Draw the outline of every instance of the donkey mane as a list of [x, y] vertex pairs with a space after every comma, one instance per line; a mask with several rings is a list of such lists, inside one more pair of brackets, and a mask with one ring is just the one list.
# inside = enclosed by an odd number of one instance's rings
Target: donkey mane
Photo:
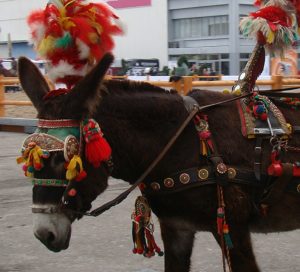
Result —
[[182, 98], [175, 90], [167, 91], [159, 87], [157, 87], [147, 83], [130, 81], [111, 80], [105, 82], [101, 94], [103, 102], [99, 105], [102, 114], [113, 115], [121, 119], [127, 119], [144, 120], [144, 122], [169, 120], [170, 121], [174, 121], [182, 116], [183, 109]]

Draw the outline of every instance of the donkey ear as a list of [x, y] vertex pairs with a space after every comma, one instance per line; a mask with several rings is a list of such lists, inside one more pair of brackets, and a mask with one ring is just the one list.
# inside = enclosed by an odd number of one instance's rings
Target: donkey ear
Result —
[[90, 111], [98, 100], [95, 99], [98, 94], [99, 87], [108, 69], [112, 63], [114, 59], [113, 55], [109, 53], [106, 53], [96, 66], [82, 79], [80, 80], [68, 95], [68, 101], [72, 106], [73, 110], [75, 107], [79, 113], [85, 114], [86, 112], [90, 113]]
[[49, 91], [49, 87], [45, 79], [37, 67], [28, 59], [24, 57], [20, 57], [18, 63], [18, 69], [20, 82], [22, 87], [32, 102], [37, 111], [42, 107], [43, 103], [43, 98], [45, 94]]

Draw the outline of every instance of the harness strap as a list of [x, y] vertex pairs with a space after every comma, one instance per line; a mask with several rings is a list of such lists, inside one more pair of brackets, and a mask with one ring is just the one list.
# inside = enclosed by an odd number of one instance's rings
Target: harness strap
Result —
[[[203, 186], [214, 185], [216, 184], [216, 177], [215, 170], [212, 165], [205, 167], [195, 167], [189, 168], [173, 174], [163, 179], [153, 179], [156, 181], [145, 184], [145, 186], [141, 186], [141, 190], [146, 196], [151, 195], [166, 195], [171, 193], [175, 193], [192, 188], [195, 188]], [[233, 166], [228, 166], [227, 174], [227, 183], [232, 184], [246, 185], [259, 188], [264, 184], [258, 181], [257, 181], [252, 170], [247, 170], [236, 168]]]
[[259, 93], [265, 96], [272, 97], [283, 97], [296, 98], [300, 98], [300, 93], [287, 93], [279, 92], [267, 91], [263, 91], [265, 92], [261, 92]]
[[190, 113], [193, 109], [195, 106], [199, 106], [198, 102], [193, 98], [190, 96], [182, 96], [184, 105], [188, 113]]
[[293, 126], [293, 133], [300, 133], [300, 126]]
[[258, 93], [264, 95], [266, 93], [271, 92], [269, 93], [280, 92], [284, 92], [294, 90], [298, 90], [300, 87], [289, 87], [285, 88], [273, 89], [263, 90], [259, 90]]
[[[228, 177], [227, 173], [228, 169], [220, 155], [213, 155], [209, 157], [209, 160], [212, 162], [213, 166], [213, 170], [215, 174], [216, 183], [221, 186], [227, 186], [228, 184]], [[214, 149], [216, 149], [215, 145], [214, 144]]]
[[263, 138], [261, 137], [257, 137], [256, 139], [256, 143], [254, 151], [254, 173], [257, 180], [260, 180], [261, 178], [261, 162], [262, 150], [262, 146]]

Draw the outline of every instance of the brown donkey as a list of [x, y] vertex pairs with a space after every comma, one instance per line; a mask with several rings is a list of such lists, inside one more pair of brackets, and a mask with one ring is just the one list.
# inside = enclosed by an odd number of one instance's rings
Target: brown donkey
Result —
[[[49, 92], [46, 82], [36, 67], [27, 59], [21, 58], [19, 62], [19, 73], [22, 86], [38, 111], [38, 119], [54, 120], [94, 118], [99, 124], [112, 149], [113, 170], [111, 176], [133, 183], [144, 171], [160, 152], [188, 115], [182, 96], [173, 91], [169, 92], [145, 83], [125, 81], [104, 81], [103, 77], [113, 59], [108, 53], [99, 64], [68, 93], [56, 96], [46, 100], [42, 98]], [[264, 188], [262, 180], [260, 184], [255, 180], [253, 173], [254, 153], [255, 143], [242, 137], [238, 111], [234, 101], [205, 111], [216, 147], [225, 164], [247, 174], [251, 178], [239, 183], [232, 182], [223, 187], [227, 222], [230, 227], [230, 235], [234, 246], [230, 251], [232, 270], [236, 272], [249, 272], [260, 271], [256, 262], [250, 238], [250, 231], [261, 232], [275, 232], [288, 231], [300, 228], [300, 199], [297, 190], [285, 191], [279, 202], [270, 206], [266, 215], [261, 215], [258, 208]], [[210, 231], [220, 244], [216, 221], [218, 203], [216, 185], [214, 180], [208, 183], [195, 181], [188, 182], [178, 190], [163, 190], [160, 182], [179, 173], [184, 173], [185, 169], [199, 169], [208, 165], [206, 157], [199, 155], [200, 143], [194, 123], [192, 121], [186, 128], [166, 155], [144, 181], [146, 188], [156, 185], [156, 191], [146, 191], [146, 195], [153, 211], [159, 219], [164, 246], [166, 272], [187, 272], [190, 268], [190, 262], [195, 232], [200, 231]], [[80, 217], [76, 211], [85, 212], [91, 208], [91, 202], [106, 189], [110, 172], [105, 162], [96, 169], [83, 158], [83, 166], [87, 173], [86, 179], [79, 183], [77, 195], [69, 201], [67, 210], [56, 209], [60, 202], [65, 189], [61, 187], [43, 186], [35, 185], [33, 189], [33, 205], [41, 209], [39, 214], [35, 209], [34, 218], [34, 235], [51, 250], [57, 252], [68, 247], [71, 234], [71, 222]], [[44, 159], [44, 167], [33, 174], [35, 179], [65, 179], [65, 160], [62, 151], [51, 152], [49, 159]], [[198, 90], [190, 92], [189, 96], [193, 98], [201, 105], [205, 105], [228, 99], [229, 95], [225, 95], [217, 92]], [[281, 109], [288, 122], [295, 126], [300, 126], [300, 112], [282, 107]], [[270, 163], [271, 146], [265, 141], [263, 150], [262, 167], [265, 171]], [[285, 160], [293, 163], [300, 160], [298, 152], [287, 152]], [[289, 142], [290, 146], [300, 147], [300, 136], [295, 134]], [[292, 184], [300, 183], [298, 178]]]

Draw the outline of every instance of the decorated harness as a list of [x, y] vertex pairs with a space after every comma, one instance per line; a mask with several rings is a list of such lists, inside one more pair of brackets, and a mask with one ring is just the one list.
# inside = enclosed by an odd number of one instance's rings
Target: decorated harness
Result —
[[[36, 131], [25, 139], [22, 146], [22, 156], [17, 159], [17, 163], [24, 163], [23, 168], [25, 175], [31, 179], [33, 186], [65, 187], [66, 189], [62, 198], [61, 202], [58, 206], [62, 209], [66, 209], [68, 204], [68, 199], [77, 195], [77, 184], [86, 178], [87, 175], [83, 166], [82, 156], [95, 167], [99, 167], [103, 161], [111, 173], [112, 169], [111, 154], [111, 149], [107, 141], [103, 138], [103, 134], [97, 122], [92, 119], [86, 119], [82, 121], [72, 120], [49, 120], [39, 119]], [[43, 169], [44, 160], [48, 160], [52, 152], [62, 152], [65, 160], [65, 177], [59, 178], [36, 178], [35, 175]], [[50, 213], [57, 212], [57, 209], [50, 209], [47, 207], [33, 207], [31, 211], [40, 213], [41, 212]]]

